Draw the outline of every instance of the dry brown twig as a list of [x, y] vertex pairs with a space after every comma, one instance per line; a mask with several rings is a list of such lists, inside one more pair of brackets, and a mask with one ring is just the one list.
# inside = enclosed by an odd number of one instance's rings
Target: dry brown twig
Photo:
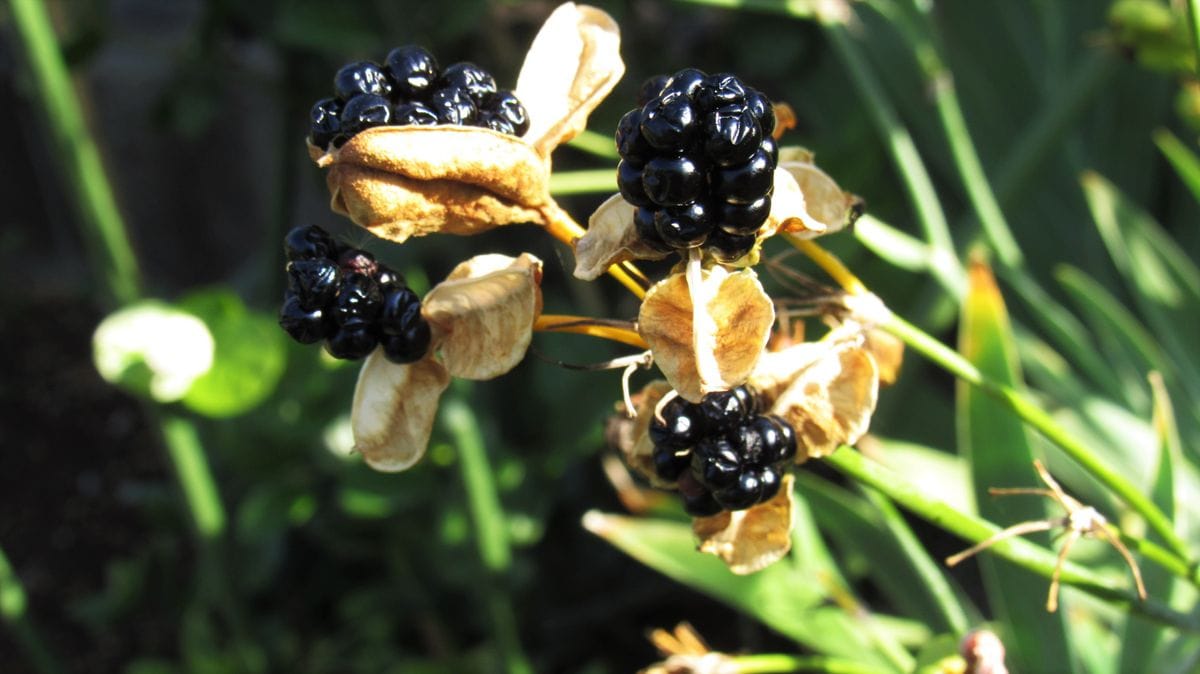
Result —
[[1062, 517], [1023, 522], [1009, 527], [964, 551], [946, 558], [947, 566], [953, 566], [1000, 541], [1029, 533], [1052, 530], [1060, 527], [1064, 529], [1065, 540], [1059, 552], [1052, 576], [1046, 608], [1050, 612], [1057, 611], [1060, 572], [1071, 547], [1082, 537], [1100, 538], [1108, 543], [1118, 551], [1132, 572], [1139, 598], [1145, 600], [1147, 596], [1139, 568], [1131, 553], [1109, 526], [1105, 517], [1092, 507], [1087, 506], [1065, 493], [1040, 461], [1035, 459], [1034, 466], [1047, 489], [1035, 488], [989, 488], [989, 495], [1038, 495], [1050, 498], [1060, 505], [1067, 514]]

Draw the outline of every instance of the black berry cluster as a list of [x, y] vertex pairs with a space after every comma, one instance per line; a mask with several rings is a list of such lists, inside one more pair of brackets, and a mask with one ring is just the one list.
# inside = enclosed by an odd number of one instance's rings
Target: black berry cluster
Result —
[[778, 159], [778, 148], [771, 134], [775, 127], [774, 111], [768, 99], [730, 74], [709, 75], [691, 67], [666, 78], [651, 78], [642, 86], [643, 107], [629, 111], [619, 123], [615, 140], [622, 159], [618, 166], [618, 186], [625, 200], [637, 207], [635, 222], [641, 239], [662, 251], [681, 251], [702, 246], [721, 262], [731, 262], [751, 251], [757, 233], [770, 211], [774, 172]]
[[498, 89], [493, 76], [472, 63], [462, 62], [440, 69], [434, 57], [425, 49], [417, 46], [404, 46], [391, 50], [383, 65], [368, 61], [350, 63], [339, 69], [334, 78], [335, 97], [319, 100], [311, 110], [309, 141], [316, 147], [338, 146], [364, 129], [384, 125], [456, 125], [484, 127], [520, 137], [530, 128], [525, 108], [511, 91]]
[[288, 283], [279, 319], [280, 326], [300, 343], [309, 344], [325, 339], [325, 349], [336, 358], [353, 360], [365, 357], [381, 345], [387, 358], [396, 363], [414, 362], [424, 356], [429, 346], [431, 335], [429, 326], [422, 316], [420, 299], [405, 283], [399, 274], [379, 262], [368, 252], [340, 244], [320, 227], [314, 225], [294, 228], [285, 237]]
[[698, 405], [677, 397], [663, 407], [661, 421], [656, 417], [649, 426], [649, 435], [654, 445], [653, 461], [656, 473], [663, 480], [676, 483], [688, 513], [695, 516], [709, 516], [725, 510], [743, 510], [777, 495], [786, 466], [794, 459], [797, 449], [794, 431], [789, 424], [777, 416], [759, 414], [756, 397], [746, 386], [727, 391], [707, 394]]

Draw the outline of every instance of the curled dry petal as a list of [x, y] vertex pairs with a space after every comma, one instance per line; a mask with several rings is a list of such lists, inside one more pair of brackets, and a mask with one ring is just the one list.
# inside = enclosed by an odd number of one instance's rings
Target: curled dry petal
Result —
[[862, 211], [863, 205], [861, 198], [842, 190], [831, 177], [811, 162], [781, 161], [779, 170], [785, 171], [791, 175], [802, 193], [807, 216], [822, 226], [814, 229], [812, 223], [800, 218], [786, 221], [780, 229], [786, 232], [809, 236], [837, 232], [853, 224]]
[[606, 200], [590, 217], [587, 233], [575, 242], [576, 265], [574, 274], [577, 279], [591, 281], [604, 274], [611, 265], [627, 260], [642, 259], [655, 260], [665, 258], [670, 253], [662, 253], [646, 245], [638, 235], [633, 223], [634, 212], [636, 208], [617, 194]]
[[347, 216], [376, 235], [397, 242], [433, 232], [472, 234], [505, 224], [543, 221], [540, 209], [548, 199], [548, 168], [532, 148], [515, 138], [485, 129], [458, 127], [405, 127], [376, 127], [362, 132], [321, 160], [331, 166], [327, 178], [333, 211]]
[[[732, 272], [718, 266], [702, 272], [700, 284], [690, 284], [683, 273], [673, 273], [648, 290], [640, 311], [637, 329], [651, 349], [656, 363], [669, 383], [687, 400], [697, 403], [706, 392], [730, 389], [746, 381], [764, 350], [774, 318], [774, 307], [751, 269]], [[702, 319], [699, 329], [694, 329], [693, 315]], [[693, 311], [693, 296], [698, 299], [698, 311]]]
[[801, 453], [797, 460], [827, 456], [842, 444], [853, 444], [868, 430], [870, 418], [876, 406], [879, 383], [878, 367], [865, 347], [853, 342], [833, 343], [823, 356], [802, 370], [774, 402], [770, 411], [784, 418], [795, 430]]
[[490, 379], [509, 371], [522, 359], [531, 341], [533, 324], [541, 310], [542, 302], [540, 286], [542, 263], [537, 257], [526, 253], [516, 258], [495, 254], [477, 256], [458, 265], [445, 280], [428, 293], [423, 302], [422, 312], [434, 332], [434, 342], [450, 374], [457, 377], [479, 380]]
[[782, 558], [790, 549], [793, 518], [793, 475], [784, 476], [779, 493], [771, 499], [746, 510], [720, 513], [710, 517], [694, 518], [693, 531], [698, 538], [700, 551], [719, 556], [734, 574], [745, 575], [759, 571]]
[[528, 111], [531, 126], [523, 138], [543, 156], [548, 156], [556, 146], [572, 138], [585, 128], [588, 115], [605, 97], [624, 73], [624, 66], [619, 53], [620, 43], [619, 27], [609, 15], [595, 7], [565, 3], [557, 8], [545, 22], [530, 47], [518, 78], [515, 93]]
[[381, 349], [377, 349], [364, 362], [355, 390], [351, 416], [351, 425], [356, 449], [373, 469], [386, 472], [397, 472], [407, 469], [423, 456], [428, 443], [441, 394], [448, 386], [450, 379], [446, 369], [431, 356], [411, 364], [396, 364], [386, 359]]
[[865, 347], [873, 358], [878, 368], [880, 384], [886, 386], [893, 384], [897, 378], [903, 361], [904, 349], [904, 342], [894, 335], [878, 328], [871, 328], [864, 331]]

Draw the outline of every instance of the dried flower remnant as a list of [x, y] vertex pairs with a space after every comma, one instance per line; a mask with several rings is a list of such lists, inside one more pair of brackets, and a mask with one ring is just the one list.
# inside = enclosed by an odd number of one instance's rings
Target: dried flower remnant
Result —
[[624, 67], [619, 55], [619, 30], [609, 15], [592, 7], [567, 2], [552, 13], [534, 40], [513, 92], [527, 111], [529, 129], [520, 137], [481, 127], [449, 126], [376, 126], [361, 131], [340, 147], [311, 150], [317, 164], [326, 168], [332, 208], [378, 236], [397, 242], [432, 233], [472, 234], [505, 224], [536, 223], [555, 228], [568, 218], [549, 196], [550, 152], [584, 128], [587, 117], [621, 77]]
[[398, 364], [387, 361], [378, 350], [367, 359], [359, 375], [352, 407], [351, 424], [357, 450], [374, 469], [391, 473], [409, 468], [423, 456], [430, 436], [441, 393], [447, 388], [451, 376], [478, 380], [494, 378], [512, 369], [523, 357], [531, 339], [533, 326], [541, 310], [541, 261], [530, 254], [515, 258], [499, 255], [481, 255], [462, 263], [427, 294], [421, 310], [432, 330], [431, 348], [421, 360], [410, 364]]
[[1118, 551], [1130, 569], [1134, 579], [1138, 597], [1144, 601], [1147, 597], [1139, 567], [1129, 551], [1101, 514], [1091, 506], [1086, 506], [1064, 492], [1039, 460], [1034, 460], [1034, 466], [1047, 489], [1033, 488], [990, 488], [989, 493], [993, 495], [1038, 495], [1050, 498], [1060, 505], [1066, 513], [1063, 517], [1023, 522], [1009, 527], [964, 551], [946, 558], [946, 564], [951, 567], [1001, 541], [1017, 536], [1062, 527], [1065, 539], [1059, 552], [1052, 575], [1046, 607], [1051, 614], [1057, 610], [1060, 572], [1071, 548], [1081, 537], [1091, 537], [1103, 539]]
[[657, 628], [650, 633], [649, 638], [665, 659], [640, 671], [639, 674], [736, 674], [740, 670], [729, 656], [711, 650], [691, 625], [687, 623], [681, 623], [672, 631]]
[[963, 639], [960, 645], [960, 654], [966, 662], [966, 668], [964, 674], [1009, 674], [1005, 662], [1005, 648], [999, 637], [993, 632], [981, 629], [970, 632]]
[[791, 548], [791, 531], [793, 523], [793, 475], [784, 475], [779, 492], [771, 499], [745, 510], [720, 512], [714, 516], [694, 518], [693, 531], [699, 542], [698, 547], [700, 551], [720, 557], [734, 574], [745, 575], [757, 572], [783, 558]]

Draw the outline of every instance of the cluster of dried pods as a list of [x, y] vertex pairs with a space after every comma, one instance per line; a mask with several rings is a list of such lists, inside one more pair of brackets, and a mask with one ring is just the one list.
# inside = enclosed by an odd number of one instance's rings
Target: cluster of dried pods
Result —
[[[857, 216], [861, 202], [840, 189], [803, 150], [782, 147], [771, 166], [769, 209], [747, 252], [733, 260], [699, 246], [679, 252], [680, 261], [665, 278], [637, 289], [644, 296], [634, 329], [663, 377], [627, 399], [617, 443], [629, 466], [657, 485], [647, 427], [667, 393], [694, 403], [711, 393], [746, 385], [754, 390], [764, 413], [786, 421], [796, 431], [797, 463], [857, 441], [866, 431], [880, 384], [892, 381], [901, 356], [898, 342], [872, 327], [887, 310], [860, 297], [831, 302], [824, 313], [831, 330], [817, 342], [794, 341], [756, 275], [763, 240], [776, 235], [805, 239], [842, 230]], [[481, 127], [438, 125], [375, 126], [360, 131], [339, 146], [308, 146], [314, 162], [326, 170], [332, 208], [379, 237], [396, 242], [434, 233], [470, 235], [508, 224], [535, 223], [574, 247], [577, 278], [591, 281], [638, 260], [658, 260], [678, 253], [645, 242], [635, 221], [638, 208], [619, 193], [602, 203], [585, 230], [555, 203], [549, 192], [552, 150], [584, 129], [589, 115], [623, 75], [618, 27], [607, 13], [568, 2], [551, 13], [530, 47], [513, 92], [527, 112], [529, 127], [520, 137]], [[425, 452], [438, 404], [451, 376], [481, 380], [505, 374], [523, 359], [541, 313], [541, 260], [525, 253], [518, 257], [483, 255], [466, 260], [423, 298], [420, 309], [432, 332], [429, 351], [414, 363], [392, 363], [378, 350], [366, 357], [355, 392], [351, 419], [356, 449], [375, 470], [400, 471], [412, 466]], [[720, 556], [735, 573], [751, 573], [784, 556], [790, 546], [791, 477], [775, 497], [748, 508], [694, 519], [702, 549]], [[787, 124], [762, 124], [755, 128], [773, 130], [776, 141]]]

